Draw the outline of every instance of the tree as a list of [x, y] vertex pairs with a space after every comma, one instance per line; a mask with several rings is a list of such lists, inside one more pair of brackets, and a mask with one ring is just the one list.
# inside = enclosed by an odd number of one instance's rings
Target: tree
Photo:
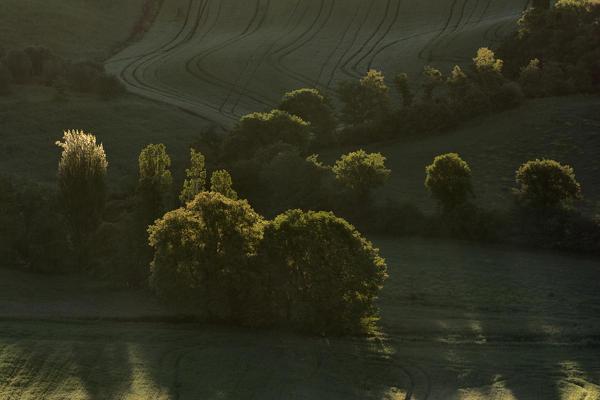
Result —
[[204, 190], [206, 183], [207, 173], [205, 169], [205, 157], [200, 152], [196, 152], [193, 148], [190, 151], [190, 168], [186, 169], [186, 178], [184, 181], [183, 188], [179, 198], [182, 204], [185, 204], [193, 199], [199, 193]]
[[520, 187], [517, 193], [524, 202], [530, 207], [542, 209], [551, 209], [563, 205], [565, 201], [581, 199], [581, 192], [580, 185], [576, 180], [573, 168], [567, 165], [563, 165], [554, 160], [544, 159], [537, 159], [523, 164], [516, 172], [516, 182]]
[[166, 145], [162, 144], [150, 144], [141, 151], [138, 159], [139, 167], [138, 191], [144, 212], [146, 225], [166, 210], [167, 204], [172, 178], [169, 168], [171, 164], [170, 158], [166, 152]]
[[64, 131], [63, 142], [57, 140], [56, 145], [62, 148], [61, 158], [58, 169], [59, 185], [61, 201], [65, 208], [66, 213], [79, 253], [80, 262], [85, 262], [85, 256], [86, 238], [100, 223], [105, 204], [107, 191], [106, 174], [108, 165], [102, 144], [96, 144], [96, 136], [76, 130]]
[[476, 57], [473, 59], [475, 74], [472, 76], [482, 87], [490, 97], [494, 95], [496, 91], [498, 91], [504, 80], [502, 73], [503, 65], [504, 65], [503, 60], [497, 59], [494, 52], [488, 48], [484, 47], [478, 49]]
[[243, 116], [226, 139], [224, 145], [225, 157], [232, 160], [249, 159], [260, 149], [280, 142], [291, 145], [297, 148], [302, 152], [306, 150], [309, 140], [309, 128], [310, 124], [304, 121], [299, 116], [292, 115], [285, 111], [275, 109], [268, 113], [254, 113]]
[[426, 166], [426, 175], [425, 186], [431, 191], [431, 196], [441, 204], [446, 213], [465, 203], [467, 199], [473, 192], [471, 178], [471, 170], [467, 163], [461, 159], [459, 155], [455, 153], [449, 153], [435, 157], [432, 165]]
[[260, 287], [259, 274], [251, 260], [256, 252], [256, 248], [263, 235], [263, 220], [244, 199], [236, 201], [214, 192], [201, 192], [184, 207], [167, 213], [148, 228], [150, 245], [154, 248], [154, 258], [151, 264], [150, 284], [158, 294], [169, 302], [187, 311], [198, 312], [212, 318], [230, 321], [245, 321], [254, 291]]
[[378, 251], [349, 223], [330, 212], [303, 212], [299, 210], [289, 210], [265, 226], [264, 237], [260, 249], [260, 261], [269, 271], [264, 289], [270, 294], [269, 306], [274, 320], [287, 327], [319, 333], [346, 333], [364, 330], [376, 320], [378, 310], [374, 302], [387, 274], [385, 261], [378, 255]]
[[544, 92], [542, 72], [540, 65], [540, 60], [536, 58], [531, 60], [527, 66], [522, 67], [520, 71], [519, 82], [524, 91], [527, 96], [534, 97], [538, 96]]
[[441, 85], [444, 81], [442, 73], [438, 70], [430, 66], [426, 65], [423, 72], [424, 82], [423, 84], [425, 101], [429, 102], [433, 101], [433, 92], [435, 88]]
[[336, 122], [333, 111], [333, 107], [329, 99], [317, 89], [300, 89], [286, 93], [278, 107], [278, 109], [299, 117], [304, 121], [310, 123], [310, 129], [314, 136], [313, 140], [317, 145], [326, 146], [333, 144], [335, 140], [334, 133], [336, 126]]
[[384, 184], [387, 180], [391, 171], [385, 167], [384, 163], [386, 158], [379, 153], [374, 153], [368, 154], [362, 149], [343, 156], [338, 160], [332, 169], [338, 181], [348, 188], [355, 192], [360, 200], [366, 200], [373, 189]]
[[403, 107], [409, 107], [413, 104], [414, 95], [411, 90], [408, 82], [409, 80], [407, 73], [403, 73], [398, 75], [394, 79], [394, 84], [400, 93], [402, 97], [403, 103]]
[[550, 0], [533, 0], [532, 5], [533, 8], [545, 9], [549, 9], [550, 7]]
[[236, 192], [232, 187], [232, 178], [227, 170], [220, 170], [212, 172], [214, 173], [211, 176], [211, 192], [219, 193], [228, 198], [233, 200], [237, 200], [238, 196]]
[[388, 91], [388, 87], [385, 85], [384, 78], [381, 72], [371, 69], [367, 73], [359, 82], [351, 81], [345, 81], [340, 84], [336, 92], [338, 98], [343, 104], [340, 116], [341, 121], [352, 125], [356, 125], [377, 119], [389, 111], [389, 105], [390, 101]]

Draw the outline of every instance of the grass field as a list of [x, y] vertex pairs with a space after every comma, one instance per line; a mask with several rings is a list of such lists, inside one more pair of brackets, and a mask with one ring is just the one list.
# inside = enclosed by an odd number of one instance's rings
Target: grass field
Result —
[[359, 78], [370, 68], [376, 68], [391, 76], [404, 71], [416, 77], [426, 63], [448, 70], [455, 62], [469, 63], [478, 47], [491, 45], [515, 25], [517, 18], [528, 4], [527, 0], [494, 1], [490, 0], [429, 0], [414, 2], [399, 0], [375, 0], [366, 2], [361, 0], [255, 0], [242, 2], [235, 0], [166, 0], [153, 27], [144, 38], [107, 61], [107, 69], [120, 76], [132, 92], [180, 106], [227, 127], [236, 122], [240, 115], [273, 107], [286, 91], [304, 87], [317, 87], [329, 92], [340, 79]]
[[[594, 400], [600, 398], [600, 270], [593, 260], [567, 258], [551, 253], [537, 253], [448, 242], [431, 242], [377, 238], [375, 242], [389, 262], [390, 276], [381, 295], [381, 333], [367, 338], [322, 338], [185, 323], [127, 322], [142, 317], [161, 317], [165, 311], [142, 292], [132, 293], [81, 277], [55, 279], [11, 271], [0, 271], [0, 396], [4, 399], [438, 399]], [[118, 299], [129, 314], [117, 314], [110, 298]], [[56, 304], [56, 308], [37, 309], [36, 304]], [[86, 316], [86, 320], [73, 320], [68, 317]], [[69, 309], [60, 306], [61, 301], [70, 303]]]
[[59, 55], [74, 59], [91, 59], [97, 61], [102, 61], [109, 57], [115, 48], [129, 37], [141, 13], [143, 0], [1, 0], [0, 5], [0, 47], [7, 49], [22, 49], [31, 45], [43, 45]]

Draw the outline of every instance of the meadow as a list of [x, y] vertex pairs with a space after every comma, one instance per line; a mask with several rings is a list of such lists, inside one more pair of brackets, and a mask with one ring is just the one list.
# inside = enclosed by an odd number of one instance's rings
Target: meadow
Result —
[[[330, 337], [202, 323], [165, 306], [148, 288], [135, 288], [85, 273], [41, 274], [2, 265], [0, 269], [0, 400], [216, 399], [600, 400], [600, 271], [597, 258], [447, 240], [369, 236], [386, 260], [389, 274], [377, 302], [381, 310], [377, 330], [366, 336]], [[380, 69], [389, 77], [404, 71], [416, 77], [428, 62], [446, 72], [456, 63], [469, 63], [477, 47], [493, 45], [512, 28], [529, 1], [457, 0], [402, 1], [318, 0], [165, 0], [151, 29], [137, 42], [128, 43], [144, 1], [4, 0], [0, 4], [0, 46], [10, 49], [41, 43], [63, 57], [104, 61], [108, 71], [119, 75], [131, 93], [106, 102], [88, 94], [69, 92], [66, 101], [56, 101], [56, 89], [39, 85], [12, 85], [12, 94], [0, 97], [0, 171], [56, 189], [59, 149], [55, 144], [65, 129], [76, 128], [93, 133], [105, 147], [108, 159], [108, 181], [111, 193], [130, 195], [137, 185], [138, 153], [148, 143], [164, 143], [173, 161], [174, 186], [180, 187], [189, 158], [189, 147], [211, 123], [230, 128], [244, 113], [270, 109], [292, 88], [317, 87], [330, 94], [340, 80], [360, 77], [368, 67]], [[426, 212], [437, 210], [424, 185], [425, 167], [438, 153], [457, 152], [472, 166], [476, 203], [498, 209], [512, 205], [515, 169], [525, 161], [545, 156], [573, 166], [585, 198], [577, 206], [588, 215], [598, 214], [600, 193], [600, 135], [599, 96], [574, 96], [530, 100], [517, 109], [475, 119], [444, 135], [394, 140], [364, 146], [368, 152], [381, 152], [393, 174], [374, 197], [413, 203]], [[323, 150], [320, 158], [329, 164], [355, 147]], [[37, 22], [61, 20], [60, 24]]]
[[80, 277], [57, 279], [13, 271], [1, 271], [0, 322], [0, 396], [4, 399], [316, 399], [549, 399], [597, 399], [600, 395], [600, 363], [598, 358], [599, 274], [595, 261], [498, 247], [482, 247], [464, 243], [410, 239], [375, 238], [375, 242], [387, 259], [390, 276], [380, 297], [381, 315], [380, 332], [368, 337], [347, 338], [303, 336], [283, 332], [242, 329], [170, 320], [167, 312], [141, 292], [133, 292]]

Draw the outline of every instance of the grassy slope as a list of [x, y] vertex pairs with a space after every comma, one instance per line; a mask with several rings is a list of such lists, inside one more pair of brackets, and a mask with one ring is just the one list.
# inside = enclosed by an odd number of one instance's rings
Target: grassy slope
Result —
[[0, 47], [7, 49], [22, 49], [30, 45], [44, 45], [59, 55], [75, 59], [84, 59], [103, 60], [110, 56], [114, 48], [129, 36], [141, 12], [143, 0], [1, 0], [0, 5]]
[[[61, 315], [109, 315], [116, 311], [109, 298], [114, 297], [133, 315], [161, 314], [158, 308], [152, 310], [144, 294], [124, 294], [103, 284], [76, 277], [65, 280], [7, 271], [0, 272], [0, 397], [0, 398], [41, 399], [247, 399], [463, 399], [546, 400], [597, 399], [600, 394], [599, 320], [600, 302], [598, 287], [599, 270], [592, 260], [566, 258], [550, 253], [536, 253], [444, 242], [378, 239], [383, 255], [387, 257], [390, 275], [381, 296], [382, 334], [369, 338], [322, 338], [190, 324], [36, 320]], [[38, 309], [35, 299], [51, 306]]]
[[[541, 99], [527, 102], [520, 108], [469, 122], [452, 132], [424, 139], [372, 144], [364, 148], [369, 151], [382, 153], [389, 159], [385, 164], [393, 170], [389, 181], [380, 193], [382, 196], [414, 202], [427, 210], [435, 207], [424, 185], [425, 166], [430, 164], [436, 155], [457, 151], [472, 167], [476, 201], [488, 207], [505, 207], [511, 200], [511, 190], [514, 186], [515, 170], [526, 161], [541, 157], [551, 158], [574, 167], [577, 180], [582, 184], [582, 191], [585, 199], [577, 205], [589, 212], [600, 212], [600, 117], [597, 112], [600, 105], [600, 97], [574, 96], [574, 97]], [[340, 153], [326, 155], [330, 161]]]

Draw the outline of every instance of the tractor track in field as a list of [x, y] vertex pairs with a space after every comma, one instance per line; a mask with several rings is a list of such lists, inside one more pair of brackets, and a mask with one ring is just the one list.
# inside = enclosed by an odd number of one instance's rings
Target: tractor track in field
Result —
[[[113, 70], [133, 93], [158, 101], [170, 103], [183, 110], [227, 129], [236, 123], [245, 111], [272, 108], [277, 101], [274, 90], [262, 91], [256, 83], [264, 80], [266, 71], [273, 70], [279, 83], [283, 77], [290, 90], [296, 88], [294, 82], [310, 87], [317, 87], [330, 94], [335, 81], [343, 77], [356, 79], [372, 68], [378, 57], [400, 43], [415, 40], [423, 42], [416, 58], [424, 63], [439, 62], [463, 62], [467, 58], [445, 56], [443, 49], [457, 45], [459, 33], [481, 24], [486, 19], [491, 26], [486, 31], [486, 40], [498, 40], [506, 26], [506, 18], [496, 24], [490, 19], [513, 16], [504, 8], [491, 11], [493, 0], [448, 0], [435, 29], [432, 24], [425, 30], [410, 30], [400, 37], [391, 34], [401, 23], [404, 2], [400, 0], [382, 0], [378, 2], [359, 2], [352, 13], [344, 14], [344, 21], [339, 30], [330, 32], [336, 13], [344, 6], [335, 0], [295, 1], [286, 6], [266, 0], [257, 0], [245, 4], [240, 16], [246, 23], [238, 33], [226, 28], [216, 32], [221, 23], [231, 23], [226, 14], [233, 5], [224, 0], [188, 0], [181, 26], [170, 24], [170, 37], [160, 45], [147, 47], [138, 55], [116, 54], [107, 64], [115, 63]], [[316, 71], [312, 75], [300, 64], [289, 65], [288, 57], [302, 49], [303, 56], [316, 38], [330, 42], [332, 49], [311, 60]], [[236, 55], [235, 49], [242, 48], [247, 41], [255, 47], [253, 54], [246, 48], [244, 53], [250, 55], [227, 66], [234, 71], [229, 77], [209, 66], [229, 54]], [[283, 28], [280, 35], [271, 35], [271, 28], [279, 23]], [[158, 11], [163, 16], [154, 21], [166, 21], [166, 4]], [[183, 76], [177, 78], [179, 63]], [[209, 42], [216, 34], [224, 36]], [[189, 76], [189, 85], [185, 85], [185, 76]], [[329, 36], [323, 36], [324, 30]]]
[[[376, 49], [385, 39], [389, 34], [394, 26], [397, 24], [403, 0], [396, 0], [396, 7], [393, 19], [383, 34], [379, 38], [363, 56], [357, 60], [355, 64], [353, 64], [352, 69], [355, 71], [357, 71], [359, 64], [372, 54]], [[371, 69], [370, 62], [367, 69], [367, 70]]]
[[[334, 67], [331, 71], [329, 78], [327, 82], [327, 88], [330, 88], [333, 81], [336, 73], [339, 69], [341, 64], [343, 63], [344, 59], [351, 50], [355, 43], [359, 35], [361, 28], [367, 20], [373, 6], [373, 2], [369, 2], [369, 6], [366, 13], [365, 12], [365, 17], [359, 25], [359, 28], [355, 30], [355, 31], [350, 44], [345, 50], [341, 56], [336, 63]], [[353, 75], [349, 77], [354, 78]]]
[[361, 78], [364, 74], [360, 74], [357, 70], [357, 66], [361, 59], [356, 63], [351, 66], [351, 71], [348, 71], [348, 65], [357, 57], [364, 51], [367, 46], [377, 35], [381, 30], [385, 22], [388, 18], [388, 13], [391, 6], [392, 0], [387, 0], [385, 10], [383, 16], [371, 34], [367, 38], [359, 48], [341, 65], [341, 69], [348, 75], [354, 76], [356, 78]]
[[[285, 66], [284, 59], [304, 46], [312, 41], [327, 25], [331, 18], [336, 4], [336, 0], [331, 0], [329, 9], [319, 27], [311, 35], [304, 39], [304, 37], [313, 31], [319, 21], [324, 14], [325, 2], [321, 0], [319, 11], [312, 24], [299, 36], [292, 43], [274, 52], [274, 55], [284, 51], [283, 53], [278, 56], [275, 62], [271, 61], [271, 65], [278, 71], [284, 73], [293, 78], [308, 85], [314, 85], [314, 79], [298, 72], [292, 71], [292, 69]], [[299, 41], [300, 39], [300, 43], [295, 43]]]

